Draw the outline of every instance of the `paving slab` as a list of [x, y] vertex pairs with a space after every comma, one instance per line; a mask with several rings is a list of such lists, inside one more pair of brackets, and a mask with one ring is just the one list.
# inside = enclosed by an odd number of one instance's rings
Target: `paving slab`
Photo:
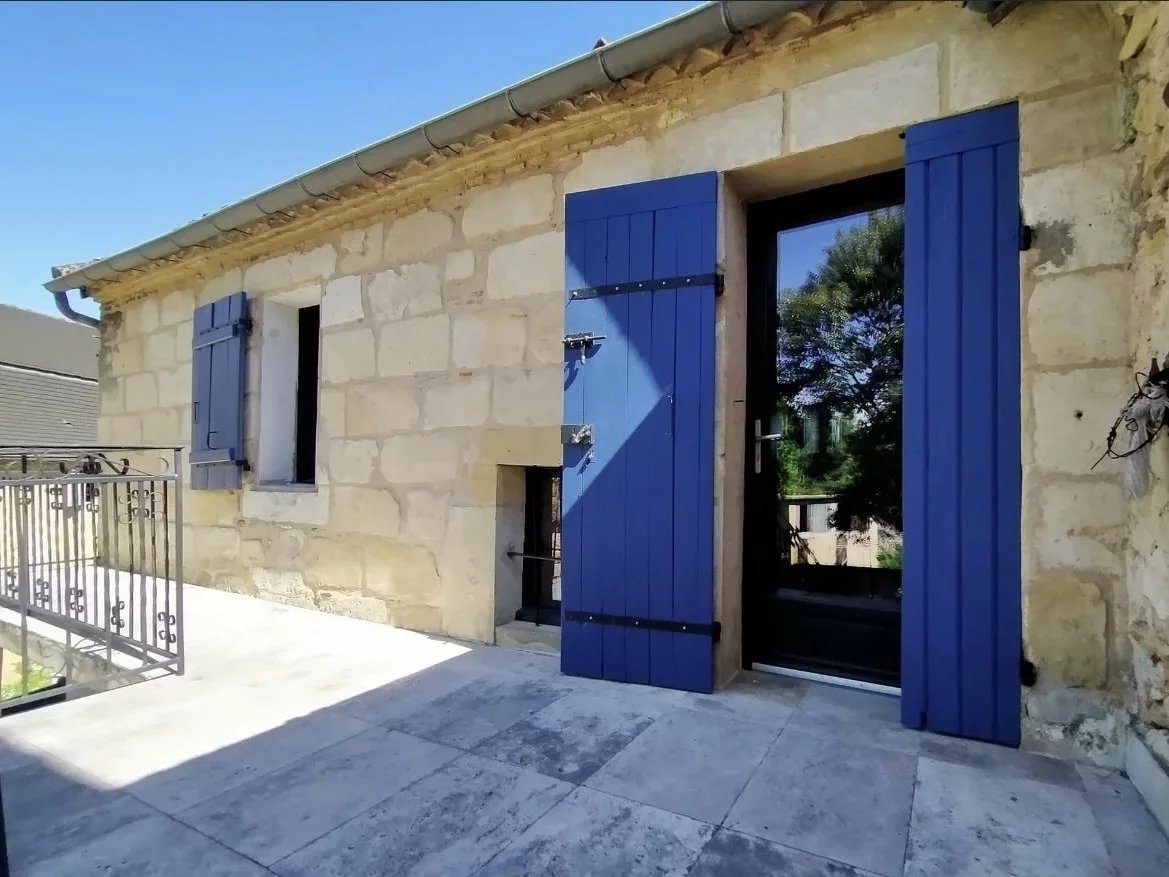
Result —
[[283, 725], [164, 771], [153, 774], [129, 787], [134, 796], [167, 813], [174, 814], [296, 761], [307, 755], [370, 729], [368, 724], [334, 711], [327, 710], [294, 719]]
[[1118, 877], [1144, 877], [1148, 875], [1169, 875], [1169, 842], [1133, 784], [1119, 772], [1088, 766], [1079, 766], [1078, 771], [1082, 780], [1088, 802], [1092, 810]]
[[708, 824], [584, 787], [578, 787], [509, 845], [477, 873], [475, 877], [515, 877], [519, 875], [621, 875], [627, 877], [686, 873], [695, 863], [715, 829]]
[[797, 712], [807, 690], [807, 683], [786, 677], [749, 671], [744, 673], [727, 687], [709, 695], [686, 693], [683, 705], [695, 710], [770, 726], [778, 733]]
[[518, 767], [466, 754], [363, 813], [289, 857], [274, 864], [271, 870], [288, 877], [389, 877], [393, 875], [468, 875], [483, 865], [570, 792], [573, 786]]
[[554, 702], [520, 722], [481, 743], [474, 751], [486, 756], [510, 762], [576, 784], [586, 780], [653, 723], [654, 718], [636, 710], [631, 699], [607, 697], [594, 692], [574, 692]]
[[1050, 875], [1075, 875], [1079, 877], [1107, 877], [1114, 874], [1102, 837], [1082, 789], [997, 772], [980, 767], [921, 757], [905, 874], [909, 877], [932, 877], [941, 873], [953, 877], [1046, 877]]
[[800, 705], [805, 712], [846, 717], [853, 721], [863, 718], [873, 718], [896, 724], [900, 723], [900, 699], [895, 696], [832, 685], [817, 683], [809, 683]]
[[1073, 763], [1056, 757], [982, 742], [930, 734], [918, 735], [921, 740], [921, 755], [934, 760], [976, 768], [995, 776], [1025, 779], [1061, 786], [1077, 791], [1082, 788], [1081, 780]]
[[900, 875], [913, 797], [916, 757], [878, 747], [842, 746], [833, 738], [811, 735], [789, 729], [781, 733], [727, 817], [726, 827], [883, 875]]
[[116, 875], [120, 877], [175, 877], [179, 875], [197, 875], [207, 877], [271, 877], [268, 870], [169, 817], [159, 814], [124, 826], [16, 873], [23, 877], [63, 877], [67, 875]]
[[721, 822], [758, 766], [776, 735], [776, 731], [767, 726], [689, 709], [677, 709], [662, 716], [587, 781], [590, 787], [717, 825]]
[[767, 875], [771, 877], [870, 877], [869, 872], [754, 837], [725, 829], [718, 829], [686, 877], [743, 877], [747, 875]]
[[2, 782], [5, 829], [10, 866], [18, 874], [33, 862], [52, 857], [97, 838], [132, 822], [154, 815], [154, 811], [139, 801], [119, 791], [100, 787], [93, 780], [72, 777], [46, 762], [35, 762], [5, 773]]
[[458, 750], [394, 731], [379, 728], [354, 736], [182, 812], [177, 818], [231, 848], [267, 866], [288, 855], [450, 761], [459, 754]]
[[794, 715], [787, 726], [788, 730], [833, 740], [841, 747], [864, 746], [881, 748], [910, 755], [917, 755], [921, 746], [923, 735], [900, 724], [867, 715], [847, 719], [839, 715], [816, 712], [809, 713], [801, 710]]
[[567, 687], [537, 678], [533, 679], [515, 675], [503, 675], [496, 677], [488, 677], [455, 690], [431, 702], [394, 725], [398, 729], [423, 738], [464, 749], [473, 748], [484, 740], [525, 719], [572, 691]]

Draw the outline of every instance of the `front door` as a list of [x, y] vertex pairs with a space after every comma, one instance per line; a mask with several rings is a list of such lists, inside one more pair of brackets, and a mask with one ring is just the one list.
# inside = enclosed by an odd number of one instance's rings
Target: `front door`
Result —
[[749, 220], [754, 273], [751, 294], [749, 372], [747, 562], [744, 576], [748, 660], [756, 664], [897, 687], [900, 677], [902, 516], [901, 451], [904, 225], [903, 176], [899, 171], [754, 207]]
[[568, 195], [566, 199], [566, 260], [562, 525], [562, 669], [567, 674], [709, 692], [713, 685], [714, 601], [713, 557], [716, 174], [707, 173]]

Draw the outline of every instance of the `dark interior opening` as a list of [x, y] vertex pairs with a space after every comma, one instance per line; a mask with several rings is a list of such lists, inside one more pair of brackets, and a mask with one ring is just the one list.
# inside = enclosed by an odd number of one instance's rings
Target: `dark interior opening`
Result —
[[561, 472], [560, 468], [528, 467], [525, 474], [525, 534], [522, 561], [522, 604], [516, 615], [517, 620], [559, 626], [561, 622], [560, 559], [560, 500]]
[[320, 311], [319, 305], [298, 309], [298, 343], [296, 401], [294, 481], [301, 484], [315, 484], [317, 410], [318, 400], [318, 378]]

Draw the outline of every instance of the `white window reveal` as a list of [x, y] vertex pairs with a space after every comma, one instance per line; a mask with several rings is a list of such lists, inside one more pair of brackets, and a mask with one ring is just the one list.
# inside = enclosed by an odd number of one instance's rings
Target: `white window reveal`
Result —
[[296, 292], [264, 301], [261, 324], [261, 347], [257, 477], [262, 488], [315, 484], [317, 419], [319, 380], [320, 295], [299, 296]]

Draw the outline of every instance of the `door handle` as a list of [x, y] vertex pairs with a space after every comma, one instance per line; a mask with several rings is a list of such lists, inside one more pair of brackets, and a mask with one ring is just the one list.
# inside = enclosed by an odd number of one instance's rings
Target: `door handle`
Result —
[[765, 442], [773, 442], [782, 440], [783, 434], [779, 432], [768, 434], [762, 434], [762, 423], [760, 419], [754, 420], [754, 470], [755, 474], [761, 474], [762, 454], [761, 448]]

